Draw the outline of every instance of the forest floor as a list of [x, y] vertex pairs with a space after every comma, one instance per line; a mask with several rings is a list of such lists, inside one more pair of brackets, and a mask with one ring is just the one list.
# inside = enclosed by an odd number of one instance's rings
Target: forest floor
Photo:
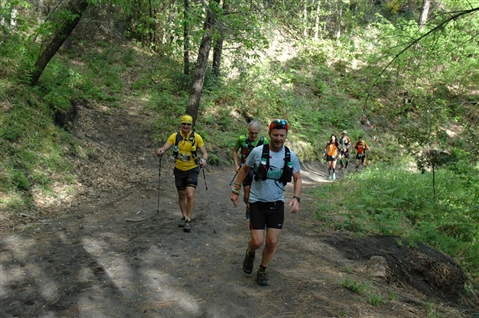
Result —
[[[270, 287], [257, 286], [254, 275], [243, 274], [242, 265], [249, 233], [243, 205], [235, 209], [229, 198], [233, 167], [207, 167], [199, 179], [191, 233], [186, 233], [179, 227], [180, 215], [172, 174], [173, 164], [170, 158], [158, 159], [154, 153], [157, 146], [149, 139], [152, 117], [132, 107], [106, 111], [95, 105], [78, 105], [78, 118], [72, 131], [83, 146], [93, 149], [87, 156], [75, 158], [75, 170], [79, 179], [76, 189], [78, 196], [65, 195], [55, 207], [39, 200], [37, 209], [30, 212], [4, 216], [1, 224], [0, 317], [299, 317], [479, 317], [477, 300], [461, 298], [464, 274], [450, 258], [431, 248], [421, 245], [413, 249], [398, 243], [398, 237], [359, 237], [344, 231], [333, 231], [313, 216], [318, 202], [310, 193], [311, 188], [328, 185], [325, 165], [321, 163], [303, 163], [303, 188], [301, 210], [296, 214], [286, 213], [284, 229], [280, 237], [277, 252], [269, 267]], [[285, 197], [292, 197], [292, 186], [288, 185]], [[260, 249], [255, 262], [255, 269], [259, 264]]]

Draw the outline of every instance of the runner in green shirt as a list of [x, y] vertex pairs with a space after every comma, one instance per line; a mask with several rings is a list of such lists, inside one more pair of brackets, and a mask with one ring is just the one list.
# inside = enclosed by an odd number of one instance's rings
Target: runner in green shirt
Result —
[[[236, 173], [238, 173], [241, 167], [244, 163], [251, 150], [257, 146], [269, 143], [268, 139], [260, 135], [261, 123], [256, 120], [252, 120], [248, 125], [248, 134], [240, 136], [236, 142], [232, 154], [235, 166]], [[254, 173], [252, 168], [249, 175], [245, 178], [243, 182], [244, 190], [244, 201], [246, 205], [246, 219], [249, 220], [249, 201], [250, 189], [251, 183], [253, 179]], [[238, 156], [238, 150], [240, 150], [240, 156]]]

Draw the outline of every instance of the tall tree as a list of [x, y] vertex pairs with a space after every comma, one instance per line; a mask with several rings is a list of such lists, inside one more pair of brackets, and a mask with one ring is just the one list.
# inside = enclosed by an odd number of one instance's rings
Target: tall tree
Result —
[[421, 10], [421, 14], [419, 22], [419, 30], [422, 31], [428, 18], [429, 11], [430, 5], [430, 0], [423, 0], [423, 5]]
[[[219, 35], [216, 41], [216, 43], [214, 47], [213, 56], [213, 73], [216, 78], [219, 76], [221, 64], [221, 59], [222, 55], [223, 45], [225, 34], [225, 26], [223, 23], [219, 28]], [[223, 14], [225, 14], [226, 13], [228, 9], [228, 5], [227, 0], [223, 0]]]
[[315, 14], [315, 24], [314, 31], [315, 29], [314, 35], [314, 39], [318, 40], [319, 38], [319, 26], [320, 20], [319, 22], [320, 17], [321, 1], [322, 0], [318, 0], [317, 5], [317, 6]]
[[198, 112], [204, 83], [204, 79], [208, 63], [209, 54], [211, 47], [213, 34], [215, 30], [216, 16], [219, 9], [220, 0], [211, 0], [208, 7], [203, 29], [204, 32], [202, 37], [192, 82], [190, 90], [190, 94], [186, 110], [186, 113], [192, 116], [195, 122]]
[[184, 73], [185, 75], [189, 75], [189, 43], [189, 0], [184, 0], [184, 9], [183, 30], [183, 49]]
[[71, 14], [67, 17], [63, 16], [63, 18], [56, 21], [58, 26], [53, 35], [53, 36], [45, 41], [45, 45], [36, 62], [31, 76], [30, 84], [35, 85], [38, 81], [45, 68], [67, 38], [72, 32], [80, 20], [88, 6], [88, 0], [74, 0], [68, 3], [66, 10]]
[[8, 28], [13, 30], [15, 28], [18, 11], [17, 7], [18, 3], [12, 2], [14, 3], [7, 3], [6, 0], [0, 0], [0, 26], [4, 26], [5, 27], [8, 23]]
[[0, 26], [5, 26], [5, 16], [4, 18], [5, 13], [3, 13], [7, 10], [5, 10], [6, 6], [6, 0], [0, 0]]
[[148, 25], [148, 29], [150, 45], [155, 43], [156, 41], [156, 34], [155, 29], [156, 31], [156, 25], [155, 21], [156, 17], [155, 15], [156, 13], [154, 9], [154, 5], [152, 1], [153, 0], [149, 0], [148, 2], [149, 12]]

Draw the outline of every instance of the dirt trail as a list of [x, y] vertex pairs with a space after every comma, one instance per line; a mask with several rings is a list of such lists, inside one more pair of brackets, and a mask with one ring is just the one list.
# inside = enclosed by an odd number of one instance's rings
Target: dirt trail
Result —
[[[2, 232], [1, 255], [0, 317], [383, 317], [426, 317], [431, 313], [443, 317], [466, 317], [460, 308], [430, 295], [444, 296], [439, 291], [430, 289], [432, 293], [419, 292], [403, 282], [388, 283], [394, 270], [383, 261], [391, 261], [385, 256], [395, 251], [391, 239], [373, 238], [356, 238], [347, 233], [331, 232], [313, 217], [316, 201], [307, 191], [325, 182], [326, 168], [320, 163], [303, 164], [304, 191], [300, 214], [287, 214], [277, 253], [269, 267], [270, 287], [259, 287], [254, 280], [254, 275], [245, 275], [241, 267], [249, 233], [243, 206], [235, 209], [228, 199], [233, 171], [232, 167], [208, 167], [205, 174], [208, 187], [207, 191], [201, 173], [197, 193], [197, 200], [190, 233], [185, 233], [178, 226], [180, 215], [173, 186], [172, 160], [162, 159], [161, 177], [158, 181], [159, 160], [154, 156], [154, 148], [147, 137], [148, 128], [141, 124], [147, 116], [121, 112], [122, 116], [106, 115], [92, 109], [82, 107], [76, 135], [105, 151], [96, 150], [88, 161], [80, 160], [78, 164], [83, 166], [83, 180], [92, 184], [84, 190], [84, 198], [63, 211], [63, 215], [36, 218], [20, 230], [9, 228]], [[346, 279], [369, 284], [361, 295], [341, 286]], [[98, 174], [111, 178], [118, 185], [98, 183]], [[383, 302], [375, 307], [368, 300], [373, 295], [381, 295]], [[116, 170], [108, 170], [105, 163], [115, 159]], [[292, 197], [292, 186], [287, 186], [286, 197]], [[408, 251], [404, 249], [399, 257], [408, 258]], [[87, 119], [100, 118], [87, 124]], [[160, 187], [158, 208], [158, 182]], [[210, 195], [211, 211], [207, 199]], [[214, 218], [215, 234], [211, 212]]]

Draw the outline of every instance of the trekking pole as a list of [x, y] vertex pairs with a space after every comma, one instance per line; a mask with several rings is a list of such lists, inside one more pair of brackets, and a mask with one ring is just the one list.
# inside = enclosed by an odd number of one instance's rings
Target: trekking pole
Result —
[[159, 214], [160, 208], [160, 194], [161, 178], [161, 167], [162, 157], [159, 157], [159, 171], [158, 188], [158, 205], [157, 214]]
[[237, 171], [234, 176], [229, 185], [230, 187], [232, 185], [238, 173]]
[[204, 168], [202, 169], [203, 173], [204, 180], [207, 196], [208, 202], [210, 210], [211, 218], [212, 218], [212, 222], [214, 233], [216, 233], [216, 231], [214, 223], [214, 217], [212, 211], [211, 204], [209, 196], [208, 188], [206, 180]]

